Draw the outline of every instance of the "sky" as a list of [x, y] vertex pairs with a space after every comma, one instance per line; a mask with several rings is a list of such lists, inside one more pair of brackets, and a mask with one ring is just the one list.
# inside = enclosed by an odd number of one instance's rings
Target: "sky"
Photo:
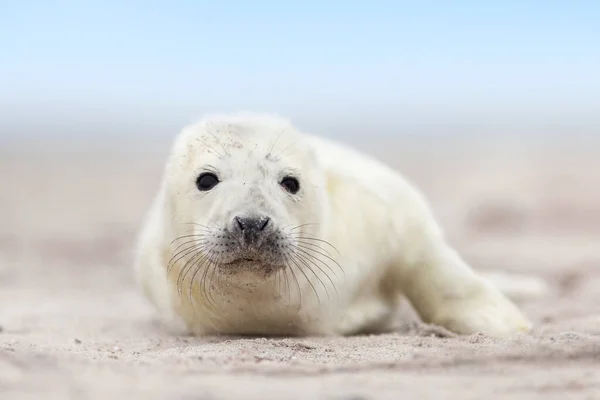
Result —
[[341, 132], [349, 126], [372, 126], [391, 133], [426, 127], [437, 131], [500, 126], [597, 129], [600, 125], [600, 2], [590, 1], [312, 1], [116, 1], [0, 0], [0, 135], [57, 134], [67, 126], [88, 126], [77, 131], [79, 136], [111, 130], [122, 135], [133, 131], [163, 132], [200, 117], [203, 113], [241, 110], [277, 112], [313, 128]]

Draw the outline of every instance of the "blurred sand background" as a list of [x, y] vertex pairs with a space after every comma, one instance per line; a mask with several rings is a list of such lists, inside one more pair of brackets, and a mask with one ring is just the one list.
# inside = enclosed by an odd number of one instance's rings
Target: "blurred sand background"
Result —
[[133, 285], [131, 272], [132, 246], [138, 226], [156, 189], [167, 146], [140, 142], [132, 151], [89, 146], [75, 149], [59, 142], [49, 149], [38, 142], [4, 147], [0, 158], [0, 363], [0, 399], [344, 399], [554, 399], [596, 399], [600, 397], [600, 209], [599, 152], [594, 140], [578, 137], [553, 140], [518, 135], [427, 139], [383, 137], [364, 141], [347, 141], [393, 165], [423, 190], [452, 242], [472, 265], [481, 270], [497, 268], [545, 277], [552, 288], [547, 296], [518, 303], [536, 323], [535, 333], [513, 341], [497, 340], [478, 334], [467, 337], [438, 337], [432, 329], [419, 325], [408, 312], [400, 316], [397, 333], [383, 335], [342, 338], [275, 339], [214, 337], [198, 338], [172, 336], [155, 322], [152, 310]]

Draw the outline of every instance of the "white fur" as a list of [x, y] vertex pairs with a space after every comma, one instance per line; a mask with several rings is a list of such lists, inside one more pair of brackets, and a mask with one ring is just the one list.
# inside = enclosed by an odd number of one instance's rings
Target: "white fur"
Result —
[[[494, 336], [507, 337], [530, 330], [531, 324], [498, 288], [472, 270], [446, 241], [423, 196], [397, 172], [357, 151], [337, 143], [297, 131], [287, 120], [271, 115], [242, 113], [208, 117], [184, 129], [174, 144], [158, 195], [141, 232], [136, 263], [136, 274], [145, 292], [164, 316], [171, 320], [180, 320], [193, 333], [320, 335], [342, 335], [368, 331], [374, 332], [386, 330], [401, 297], [405, 296], [425, 322], [437, 324], [460, 334], [483, 332]], [[313, 253], [319, 259], [311, 274], [300, 264], [287, 266], [289, 273], [262, 274], [248, 269], [225, 277], [216, 266], [202, 279], [203, 269], [193, 269], [178, 287], [177, 278], [185, 267], [185, 259], [175, 264], [168, 277], [167, 268], [177, 245], [173, 240], [188, 233], [211, 232], [212, 237], [238, 213], [254, 211], [269, 213], [278, 228], [308, 224], [293, 231], [297, 236], [323, 239]], [[219, 171], [224, 179], [211, 192], [199, 192], [195, 185], [196, 178], [206, 164]], [[278, 180], [289, 171], [299, 175], [302, 189], [298, 196], [291, 196], [278, 185]]]

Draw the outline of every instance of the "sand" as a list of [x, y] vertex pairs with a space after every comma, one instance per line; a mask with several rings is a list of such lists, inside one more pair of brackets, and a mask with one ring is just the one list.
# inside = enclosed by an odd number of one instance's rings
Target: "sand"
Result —
[[418, 322], [409, 308], [399, 315], [397, 331], [391, 334], [340, 338], [199, 338], [175, 336], [157, 323], [151, 307], [135, 288], [131, 274], [132, 246], [135, 234], [157, 184], [163, 155], [144, 156], [143, 150], [128, 156], [103, 152], [30, 153], [5, 150], [0, 160], [0, 399], [365, 399], [599, 399], [600, 391], [600, 161], [593, 149], [561, 146], [550, 148], [511, 144], [463, 145], [445, 153], [426, 145], [395, 151], [392, 144], [375, 153], [402, 171], [426, 193], [450, 240], [470, 263], [480, 270], [500, 269], [544, 277], [550, 286], [548, 295], [518, 301], [537, 326], [531, 334], [511, 340], [497, 340], [481, 334], [459, 337]]

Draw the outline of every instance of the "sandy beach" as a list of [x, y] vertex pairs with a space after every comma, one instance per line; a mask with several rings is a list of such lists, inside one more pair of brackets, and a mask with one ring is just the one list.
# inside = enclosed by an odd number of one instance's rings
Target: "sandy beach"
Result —
[[174, 336], [156, 322], [153, 310], [134, 286], [131, 269], [133, 240], [159, 181], [164, 154], [93, 152], [3, 150], [0, 165], [0, 399], [327, 399], [338, 400], [405, 399], [600, 399], [600, 157], [588, 146], [545, 146], [499, 142], [485, 145], [462, 145], [446, 151], [424, 145], [409, 147], [404, 143], [387, 143], [371, 151], [401, 171], [426, 194], [448, 237], [469, 263], [479, 270], [498, 269], [543, 277], [551, 287], [544, 297], [518, 301], [536, 325], [533, 333], [513, 340], [498, 340], [479, 334], [458, 338], [417, 322], [409, 307], [398, 316], [398, 330], [392, 334], [339, 338], [243, 338], [221, 337], [198, 338]]

